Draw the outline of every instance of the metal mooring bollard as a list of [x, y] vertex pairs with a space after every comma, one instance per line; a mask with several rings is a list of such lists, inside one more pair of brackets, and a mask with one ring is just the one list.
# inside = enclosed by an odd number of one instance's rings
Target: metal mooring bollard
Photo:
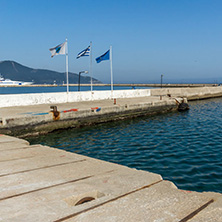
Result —
[[114, 105], [116, 105], [116, 98], [114, 98]]
[[57, 110], [57, 106], [50, 106], [50, 110], [51, 109], [53, 110], [49, 111], [53, 113], [53, 119], [55, 120], [59, 120], [60, 116], [60, 112]]

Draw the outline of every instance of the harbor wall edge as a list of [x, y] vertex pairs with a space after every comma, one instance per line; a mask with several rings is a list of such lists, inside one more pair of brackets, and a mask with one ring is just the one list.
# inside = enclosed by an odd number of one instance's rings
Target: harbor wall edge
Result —
[[150, 96], [150, 89], [137, 89], [135, 90], [116, 90], [112, 92], [110, 91], [94, 91], [72, 92], [66, 93], [68, 92], [48, 93], [44, 93], [22, 94], [14, 94], [0, 95], [0, 101], [1, 99], [0, 108], [6, 107], [25, 106], [33, 105], [48, 104], [55, 104], [73, 102], [91, 101], [98, 100], [103, 100], [117, 98], [124, 98], [141, 97]]
[[208, 98], [212, 98], [220, 96], [222, 96], [222, 87], [220, 86], [216, 86], [218, 87], [203, 87], [185, 88], [165, 88], [151, 89], [151, 96], [161, 96], [159, 95], [165, 96], [167, 95], [171, 97], [184, 97], [188, 99], [188, 100], [192, 100]]

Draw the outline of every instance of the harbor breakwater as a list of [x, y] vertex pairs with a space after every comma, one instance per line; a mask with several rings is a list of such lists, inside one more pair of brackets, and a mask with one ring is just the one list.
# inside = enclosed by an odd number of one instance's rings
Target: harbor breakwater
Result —
[[141, 90], [126, 90], [104, 91], [91, 91], [73, 92], [45, 93], [23, 94], [0, 95], [0, 108], [3, 107], [27, 106], [35, 105], [48, 104], [54, 104], [67, 103], [87, 101], [106, 100], [114, 98], [118, 99], [119, 98], [130, 98], [143, 97], [150, 96], [150, 89], [145, 89]]
[[111, 99], [144, 97], [155, 96], [162, 96], [183, 97], [189, 100], [202, 99], [209, 98], [213, 98], [222, 96], [222, 87], [193, 87], [191, 88], [187, 87], [185, 88], [168, 88], [146, 89], [124, 90], [114, 90], [113, 92], [109, 91], [91, 91], [73, 92], [43, 93], [38, 93], [16, 94], [0, 95], [1, 104], [0, 102], [0, 108], [5, 107], [26, 106], [46, 104], [55, 104], [88, 101], [104, 100]]
[[[106, 221], [116, 220], [121, 221], [190, 221], [194, 222], [201, 221], [221, 221], [222, 194], [209, 192], [200, 193], [178, 189], [173, 183], [163, 180], [161, 176], [146, 171], [138, 170], [76, 154], [45, 146], [37, 145], [30, 145], [25, 141], [12, 137], [0, 135], [1, 165], [1, 184], [0, 211], [1, 219], [5, 221]], [[18, 133], [27, 128], [26, 133], [31, 132], [36, 126], [44, 128], [44, 124], [61, 124], [64, 129], [72, 120], [81, 121], [83, 113], [91, 114], [87, 121], [93, 121], [98, 122], [103, 115], [102, 111], [107, 109], [107, 117], [113, 120], [110, 109], [117, 114], [116, 109], [127, 109], [117, 118], [129, 118], [142, 111], [144, 115], [175, 110], [177, 106], [176, 100], [180, 101], [187, 92], [177, 95], [178, 91], [154, 92], [150, 91], [149, 96], [87, 101], [52, 104], [43, 104], [27, 106], [4, 107], [0, 108], [1, 122], [1, 130], [8, 130], [8, 134], [16, 132], [12, 129], [17, 129]], [[220, 96], [218, 91], [204, 93], [200, 91], [187, 94], [187, 99], [200, 99]], [[49, 111], [51, 105], [57, 106], [59, 114], [56, 119], [55, 112]], [[62, 119], [66, 114], [67, 120]], [[76, 118], [72, 115], [81, 115]], [[133, 113], [129, 114], [130, 108]]]
[[110, 91], [77, 92], [63, 93], [22, 94], [12, 95], [0, 95], [1, 102], [0, 109], [0, 133], [17, 136], [27, 136], [47, 133], [59, 129], [78, 127], [85, 125], [89, 125], [135, 117], [146, 115], [152, 115], [160, 113], [168, 112], [177, 110], [178, 102], [181, 102], [185, 97], [189, 100], [211, 98], [222, 96], [222, 87], [198, 87], [196, 88], [175, 88], [153, 89], [122, 90]]
[[212, 98], [221, 97], [222, 95], [222, 87], [220, 86], [216, 86], [214, 87], [207, 87], [183, 88], [167, 88], [155, 89], [151, 89], [151, 96], [158, 96], [162, 95], [163, 96], [182, 97], [186, 98], [189, 100], [194, 100]]

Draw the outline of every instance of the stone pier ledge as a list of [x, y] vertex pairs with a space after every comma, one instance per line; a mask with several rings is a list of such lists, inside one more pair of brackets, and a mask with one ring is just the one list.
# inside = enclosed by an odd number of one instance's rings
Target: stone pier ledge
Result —
[[41, 221], [76, 221], [80, 222], [117, 221], [129, 222], [140, 221], [164, 221], [168, 222], [177, 221], [183, 222], [190, 221], [194, 222], [205, 221], [217, 222], [222, 221], [222, 195], [218, 193], [202, 193], [180, 190], [171, 182], [163, 180], [161, 176], [156, 174], [144, 171], [133, 169], [116, 164], [103, 161], [41, 145], [29, 145], [28, 141], [5, 135], [1, 135], [0, 138], [0, 211], [0, 221], [14, 221], [12, 222], [30, 221], [34, 222]]
[[85, 101], [69, 103], [44, 104], [38, 105], [26, 106], [6, 107], [0, 108], [0, 133], [2, 133], [14, 136], [21, 136], [23, 137], [33, 135], [44, 134], [59, 129], [74, 128], [86, 125], [89, 125], [130, 118], [147, 115], [152, 115], [177, 110], [178, 104], [177, 102], [182, 100], [180, 97], [177, 101], [173, 98], [170, 98], [166, 96], [148, 96], [146, 97], [110, 99], [105, 100]]

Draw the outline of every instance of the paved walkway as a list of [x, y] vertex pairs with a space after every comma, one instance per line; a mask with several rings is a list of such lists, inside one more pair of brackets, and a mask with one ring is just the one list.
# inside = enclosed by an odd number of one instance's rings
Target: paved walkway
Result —
[[0, 108], [0, 118], [14, 117], [23, 116], [31, 116], [39, 114], [39, 115], [43, 114], [48, 113], [51, 111], [50, 106], [54, 106], [53, 105], [57, 106], [59, 112], [60, 111], [68, 111], [73, 109], [84, 110], [93, 108], [98, 107], [104, 108], [109, 107], [117, 107], [126, 105], [140, 104], [156, 102], [163, 101], [167, 101], [170, 99], [166, 97], [163, 97], [161, 101], [159, 96], [147, 96], [149, 97], [129, 98], [116, 99], [116, 104], [114, 104], [114, 100], [107, 100], [85, 101], [69, 103], [49, 104], [36, 105], [28, 106], [22, 106], [10, 107]]
[[[0, 133], [16, 136], [29, 136], [32, 134], [47, 133], [57, 129], [63, 129], [73, 127], [78, 127], [84, 125], [94, 124], [102, 122], [113, 121], [126, 118], [171, 111], [176, 109], [177, 107], [175, 99], [164, 97], [160, 100], [160, 96], [147, 96], [147, 97], [119, 99], [113, 100], [108, 100], [88, 101], [71, 103], [55, 104], [48, 104], [28, 106], [23, 106], [0, 108]], [[56, 106], [55, 112], [52, 112], [52, 106]]]
[[217, 222], [222, 221], [222, 198], [221, 194], [215, 193], [200, 193], [180, 190], [176, 188], [174, 184], [168, 181], [164, 181], [160, 175], [134, 169], [111, 163], [40, 145], [34, 145], [30, 146], [27, 141], [4, 135], [0, 135], [0, 142], [0, 221], [20, 221], [63, 221], [98, 222], [102, 221], [107, 222], [122, 221], [127, 222], [144, 221], [153, 222], [161, 221], [168, 222], [179, 221], [183, 222], [188, 221], [194, 222], [205, 221]]

